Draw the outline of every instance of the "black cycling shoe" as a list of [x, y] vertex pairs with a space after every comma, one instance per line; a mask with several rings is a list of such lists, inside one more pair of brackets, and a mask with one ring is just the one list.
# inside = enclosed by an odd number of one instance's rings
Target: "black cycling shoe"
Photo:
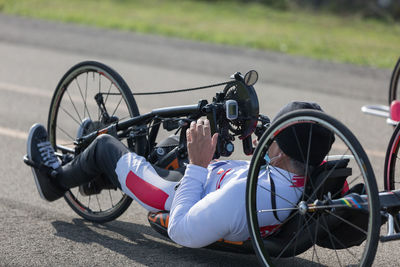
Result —
[[48, 135], [46, 129], [41, 124], [35, 124], [30, 128], [27, 144], [27, 156], [29, 161], [34, 164], [31, 164], [33, 173], [38, 191], [41, 197], [42, 198], [48, 201], [53, 201], [63, 196], [66, 190], [56, 183], [54, 176], [56, 175], [57, 171], [61, 166], [59, 161], [56, 156], [53, 148], [48, 140]]

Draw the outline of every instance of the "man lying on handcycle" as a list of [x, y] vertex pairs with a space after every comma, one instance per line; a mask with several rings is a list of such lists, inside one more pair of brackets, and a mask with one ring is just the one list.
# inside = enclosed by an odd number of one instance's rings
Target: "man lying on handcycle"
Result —
[[[39, 168], [32, 168], [38, 191], [43, 199], [53, 201], [63, 196], [68, 189], [85, 184], [99, 176], [106, 177], [110, 182], [150, 211], [169, 211], [168, 235], [176, 243], [189, 247], [204, 247], [222, 238], [231, 241], [243, 241], [248, 239], [249, 235], [246, 218], [245, 201], [246, 179], [250, 162], [237, 160], [212, 161], [217, 141], [217, 134], [211, 135], [209, 120], [200, 119], [196, 122], [192, 122], [186, 133], [189, 162], [183, 177], [179, 182], [168, 178], [180, 174], [173, 170], [166, 170], [152, 165], [144, 158], [132, 152], [117, 139], [109, 135], [99, 135], [91, 145], [66, 165], [61, 165], [49, 141], [45, 128], [38, 124], [33, 125], [30, 131], [27, 144], [28, 156]], [[291, 212], [284, 207], [292, 208], [289, 203], [297, 203], [303, 192], [306, 168], [310, 169], [321, 164], [331, 147], [334, 139], [331, 132], [315, 125], [311, 139], [318, 144], [307, 148], [312, 151], [298, 151], [299, 139], [288, 131], [282, 135], [271, 145], [266, 157], [267, 167], [262, 169], [259, 174], [258, 195], [260, 209], [271, 209], [271, 204], [281, 209], [275, 214], [269, 213], [260, 215], [260, 227], [266, 231], [273, 231]], [[305, 102], [291, 102], [280, 110], [275, 119], [291, 111], [302, 109], [322, 110], [318, 104]], [[286, 199], [271, 199], [271, 189]], [[310, 155], [308, 159], [310, 166], [304, 166], [303, 155]]]

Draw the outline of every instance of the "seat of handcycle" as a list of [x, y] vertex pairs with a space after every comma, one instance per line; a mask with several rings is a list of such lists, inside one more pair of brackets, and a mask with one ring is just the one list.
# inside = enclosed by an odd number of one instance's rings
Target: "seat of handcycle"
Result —
[[[333, 249], [342, 249], [361, 244], [365, 239], [364, 233], [355, 233], [349, 225], [338, 218], [339, 217], [343, 218], [358, 226], [363, 229], [366, 229], [368, 223], [367, 216], [369, 215], [362, 211], [353, 211], [350, 213], [342, 210], [334, 211], [338, 216], [334, 216], [326, 213], [314, 214], [307, 217], [298, 213], [296, 215], [288, 217], [288, 221], [284, 221], [281, 227], [271, 235], [263, 239], [264, 245], [270, 256], [274, 256], [287, 257], [300, 254], [316, 244], [322, 247]], [[323, 200], [324, 196], [330, 194], [333, 200], [353, 192], [362, 195], [364, 188], [362, 184], [358, 184], [349, 190], [346, 178], [352, 174], [352, 169], [348, 167], [349, 159], [342, 159], [326, 162], [315, 169], [311, 175], [304, 191], [304, 200], [308, 203], [313, 203], [316, 199]], [[301, 226], [301, 232], [307, 234], [298, 234], [299, 226]], [[281, 250], [287, 246], [283, 252]]]

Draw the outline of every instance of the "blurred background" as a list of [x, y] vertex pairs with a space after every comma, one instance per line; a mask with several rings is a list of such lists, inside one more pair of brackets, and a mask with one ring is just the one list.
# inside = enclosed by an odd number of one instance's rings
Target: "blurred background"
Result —
[[270, 0], [171, 0], [167, 1], [157, 0], [148, 1], [142, 0], [88, 0], [84, 1], [74, 0], [0, 0], [0, 12], [4, 13], [50, 20], [69, 22], [130, 31], [140, 33], [147, 33], [258, 49], [276, 51], [318, 59], [384, 68], [391, 68], [400, 46], [400, 27], [398, 23], [400, 16], [400, 2], [392, 0]]

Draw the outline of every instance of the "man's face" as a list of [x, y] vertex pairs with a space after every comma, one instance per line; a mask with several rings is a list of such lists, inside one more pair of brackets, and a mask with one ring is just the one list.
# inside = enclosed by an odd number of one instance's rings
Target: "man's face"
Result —
[[274, 141], [269, 148], [268, 153], [268, 154], [270, 158], [270, 164], [274, 166], [277, 166], [277, 164], [282, 156], [282, 151], [279, 147], [276, 141]]

